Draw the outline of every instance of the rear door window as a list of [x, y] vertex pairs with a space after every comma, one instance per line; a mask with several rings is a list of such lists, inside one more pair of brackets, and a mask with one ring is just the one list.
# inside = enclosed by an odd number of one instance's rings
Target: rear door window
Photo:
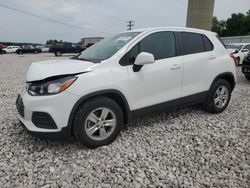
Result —
[[191, 54], [200, 53], [205, 51], [205, 49], [202, 36], [201, 34], [185, 32], [181, 32], [182, 46], [182, 54], [185, 55]]

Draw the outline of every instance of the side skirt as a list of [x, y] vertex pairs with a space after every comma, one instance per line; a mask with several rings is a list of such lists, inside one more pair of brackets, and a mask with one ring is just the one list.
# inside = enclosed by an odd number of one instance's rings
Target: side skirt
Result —
[[206, 101], [208, 95], [208, 91], [207, 91], [192, 95], [166, 102], [154, 105], [131, 111], [132, 117], [132, 119], [139, 117], [140, 117], [147, 114], [160, 112], [165, 111], [171, 111], [175, 109], [182, 108], [192, 105], [203, 103]]

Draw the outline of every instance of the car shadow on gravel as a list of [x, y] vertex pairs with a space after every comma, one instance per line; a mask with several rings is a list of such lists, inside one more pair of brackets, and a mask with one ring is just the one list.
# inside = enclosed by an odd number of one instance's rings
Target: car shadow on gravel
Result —
[[[196, 104], [198, 105], [188, 106], [188, 107], [171, 110], [167, 110], [167, 111], [151, 113], [137, 118], [132, 121], [128, 126], [129, 127], [136, 127], [147, 126], [151, 126], [152, 124], [159, 123], [159, 122], [164, 123], [168, 121], [173, 120], [181, 116], [186, 115], [190, 113], [193, 113], [194, 111], [206, 114], [208, 112], [205, 112], [200, 104]], [[146, 120], [151, 123], [146, 124], [142, 123], [142, 122]]]
[[18, 143], [19, 147], [22, 147], [22, 149], [26, 149], [30, 151], [31, 152], [41, 152], [45, 150], [52, 150], [56, 149], [59, 150], [63, 150], [67, 148], [72, 148], [72, 150], [76, 150], [83, 149], [87, 150], [89, 149], [85, 147], [75, 140], [69, 141], [49, 140], [37, 138], [30, 135], [24, 127], [20, 124], [18, 120], [16, 120], [12, 123], [16, 130], [16, 134], [13, 138], [14, 142]]
[[[27, 150], [31, 153], [36, 152], [43, 152], [44, 150], [49, 151], [61, 150], [62, 151], [71, 151], [88, 150], [93, 150], [81, 145], [78, 141], [75, 140], [71, 141], [67, 141], [49, 140], [37, 138], [30, 135], [29, 134], [24, 127], [20, 124], [18, 120], [16, 119], [17, 120], [13, 120], [12, 125], [14, 126], [15, 134], [12, 138], [13, 142], [17, 143], [21, 150]], [[163, 123], [168, 123], [169, 121], [173, 121], [174, 119], [187, 114], [192, 113], [195, 111], [201, 111], [202, 113], [201, 107], [200, 105], [197, 105], [193, 106], [180, 109], [162, 112], [149, 114], [135, 119], [129, 124], [128, 125], [129, 129], [122, 130], [125, 131], [130, 131], [135, 129], [139, 127], [143, 128], [144, 126], [146, 127], [154, 125], [152, 124]]]

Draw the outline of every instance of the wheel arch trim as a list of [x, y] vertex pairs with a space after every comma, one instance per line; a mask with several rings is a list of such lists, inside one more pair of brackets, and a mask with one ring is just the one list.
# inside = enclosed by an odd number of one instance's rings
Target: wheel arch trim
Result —
[[225, 72], [223, 73], [222, 73], [216, 76], [214, 80], [212, 82], [210, 86], [210, 88], [212, 87], [213, 83], [219, 79], [226, 79], [228, 82], [227, 78], [231, 79], [233, 80], [229, 81], [229, 83], [231, 87], [232, 91], [234, 90], [236, 83], [235, 77], [234, 77], [233, 73], [229, 72]]
[[[117, 104], [121, 107], [124, 114], [124, 122], [127, 124], [132, 118], [132, 114], [127, 101], [124, 95], [119, 90], [111, 89], [106, 89], [108, 90], [95, 91], [97, 92], [90, 93], [81, 97], [82, 98], [78, 99], [71, 110], [67, 125], [67, 126], [73, 135], [73, 130], [72, 130], [75, 118], [75, 116], [79, 107], [85, 102], [89, 99], [92, 98], [100, 96], [105, 96], [112, 98], [110, 99], [114, 99], [115, 98], [110, 97], [112, 95], [117, 96], [123, 101], [121, 101]], [[117, 102], [116, 99], [115, 101]], [[122, 107], [121, 105], [122, 102]]]

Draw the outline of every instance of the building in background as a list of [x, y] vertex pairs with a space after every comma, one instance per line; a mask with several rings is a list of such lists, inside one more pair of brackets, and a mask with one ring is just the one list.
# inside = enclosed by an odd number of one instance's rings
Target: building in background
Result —
[[88, 37], [86, 38], [82, 38], [81, 40], [81, 44], [87, 47], [88, 47], [98, 42], [104, 38], [102, 37]]
[[189, 27], [201, 29], [208, 30], [210, 31], [212, 26], [212, 19], [213, 15], [214, 5], [215, 0], [189, 0], [188, 5], [187, 19], [186, 26]]

